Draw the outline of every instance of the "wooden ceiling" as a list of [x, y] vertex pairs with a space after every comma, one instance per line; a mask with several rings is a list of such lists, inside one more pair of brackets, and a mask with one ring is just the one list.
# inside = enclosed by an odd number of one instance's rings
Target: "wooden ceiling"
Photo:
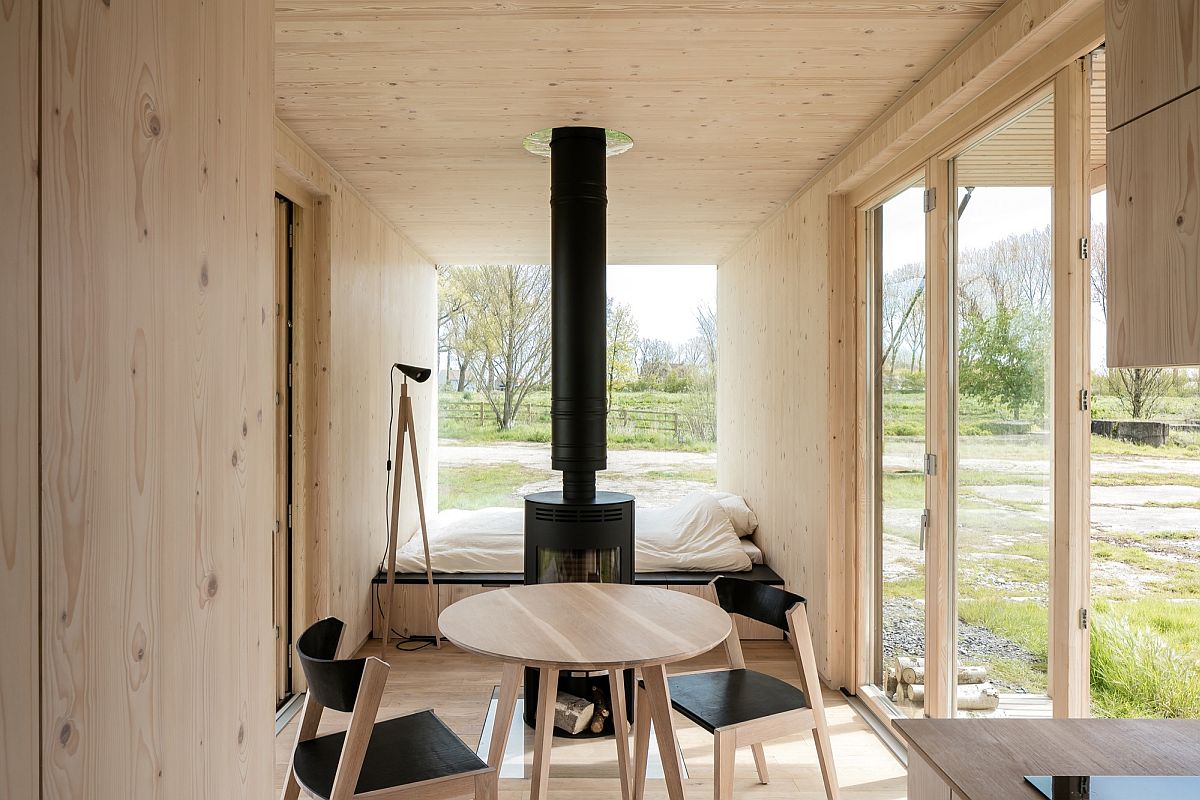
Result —
[[[957, 179], [960, 186], [1052, 186], [1054, 171], [1054, 105], [1052, 97], [1040, 103], [966, 151], [957, 161]], [[1094, 170], [1106, 164], [1106, 148], [1105, 51], [1100, 48], [1091, 57], [1090, 114], [1090, 168]]]
[[397, 0], [279, 0], [276, 16], [277, 115], [360, 190], [431, 258], [440, 263], [546, 263], [549, 249], [548, 163], [520, 148], [524, 134], [553, 125], [593, 125], [623, 130], [635, 138], [634, 150], [609, 162], [609, 263], [714, 263], [748, 235], [999, 5], [1001, 0], [880, 2], [848, 0], [693, 0], [682, 4], [653, 0]]

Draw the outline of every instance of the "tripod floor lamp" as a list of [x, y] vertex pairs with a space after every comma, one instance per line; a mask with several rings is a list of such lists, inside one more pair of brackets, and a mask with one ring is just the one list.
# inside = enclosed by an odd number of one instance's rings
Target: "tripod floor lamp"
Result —
[[405, 440], [407, 438], [411, 455], [420, 527], [423, 545], [430, 614], [434, 627], [433, 634], [435, 645], [440, 648], [440, 638], [437, 631], [437, 594], [433, 581], [429, 550], [429, 542], [411, 397], [408, 392], [408, 378], [423, 384], [431, 375], [431, 369], [396, 363], [391, 367], [404, 375], [398, 409], [397, 430], [395, 444], [395, 469], [391, 489], [390, 523], [388, 532], [387, 571], [383, 609], [383, 629], [381, 655], [386, 652], [391, 631], [390, 621], [394, 597], [396, 561]]

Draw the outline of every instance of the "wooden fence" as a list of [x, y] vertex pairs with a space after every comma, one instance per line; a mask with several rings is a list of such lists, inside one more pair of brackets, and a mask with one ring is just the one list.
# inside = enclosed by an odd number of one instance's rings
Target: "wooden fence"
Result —
[[[714, 420], [702, 415], [665, 411], [657, 411], [616, 407], [608, 412], [608, 427], [610, 431], [636, 432], [640, 431], [670, 434], [675, 440], [681, 442], [688, 439], [715, 440]], [[450, 421], [481, 426], [495, 423], [495, 416], [489, 403], [485, 401], [470, 402], [458, 401], [439, 404], [440, 420]], [[550, 406], [526, 403], [521, 406], [513, 420], [517, 423], [550, 425]]]

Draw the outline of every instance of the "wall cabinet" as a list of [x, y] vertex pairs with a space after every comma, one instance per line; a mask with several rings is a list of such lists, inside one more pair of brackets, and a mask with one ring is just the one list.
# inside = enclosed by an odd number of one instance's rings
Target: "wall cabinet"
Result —
[[1106, 49], [1108, 92], [1107, 120], [1109, 130], [1113, 130], [1150, 111], [1183, 95], [1200, 85], [1200, 4], [1195, 0], [1108, 0], [1106, 7]]
[[1200, 364], [1200, 90], [1200, 0], [1109, 0], [1107, 7], [1108, 117], [1108, 294], [1107, 361], [1109, 367], [1190, 366]]

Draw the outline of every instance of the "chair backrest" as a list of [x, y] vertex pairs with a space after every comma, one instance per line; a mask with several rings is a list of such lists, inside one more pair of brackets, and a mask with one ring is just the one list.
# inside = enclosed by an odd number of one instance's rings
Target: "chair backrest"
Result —
[[805, 598], [774, 586], [746, 579], [720, 576], [712, 583], [719, 603], [727, 613], [735, 613], [786, 632], [790, 629], [787, 614], [797, 603], [806, 604]]
[[336, 660], [335, 656], [345, 625], [340, 619], [329, 617], [310, 626], [297, 641], [296, 648], [308, 686], [308, 690], [314, 699], [324, 707], [345, 712], [353, 711], [364, 671], [366, 658]]

